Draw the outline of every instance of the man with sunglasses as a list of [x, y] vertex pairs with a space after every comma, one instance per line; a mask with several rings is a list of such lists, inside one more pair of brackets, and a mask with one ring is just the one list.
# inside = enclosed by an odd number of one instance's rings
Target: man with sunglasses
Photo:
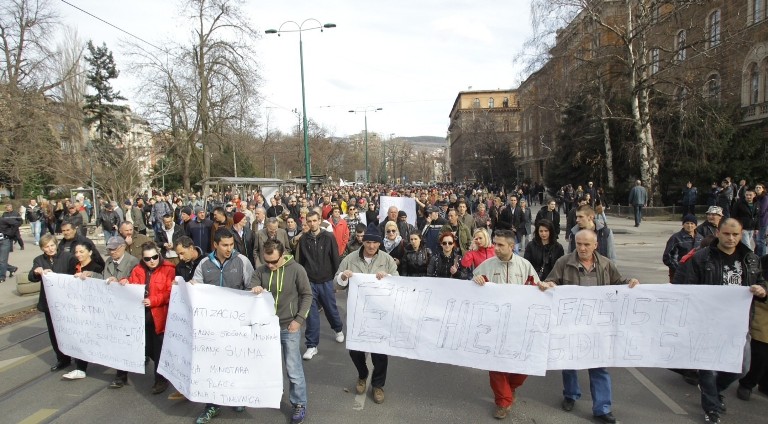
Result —
[[303, 368], [300, 348], [301, 336], [301, 328], [307, 317], [313, 299], [311, 287], [305, 269], [294, 260], [292, 255], [285, 254], [285, 246], [278, 240], [269, 240], [264, 243], [263, 250], [263, 265], [259, 266], [253, 274], [252, 292], [258, 295], [267, 290], [271, 292], [275, 301], [275, 311], [279, 319], [280, 327], [281, 349], [289, 382], [289, 400], [293, 407], [291, 424], [301, 424], [306, 417], [307, 389]]
[[[191, 282], [193, 284], [199, 283], [234, 289], [246, 290], [251, 288], [254, 269], [246, 257], [235, 250], [235, 240], [234, 235], [230, 229], [224, 227], [218, 229], [214, 235], [213, 251], [204, 258], [195, 269]], [[209, 402], [196, 420], [196, 424], [207, 424], [220, 413], [221, 406]], [[235, 407], [236, 412], [244, 412], [244, 406]]]

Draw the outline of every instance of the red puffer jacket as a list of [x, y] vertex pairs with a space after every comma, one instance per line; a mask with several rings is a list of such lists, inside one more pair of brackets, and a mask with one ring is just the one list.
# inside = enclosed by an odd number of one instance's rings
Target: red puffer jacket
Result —
[[[150, 277], [149, 292], [150, 307], [155, 326], [156, 333], [160, 334], [164, 333], [170, 298], [171, 290], [175, 275], [175, 266], [171, 263], [163, 260], [153, 272]], [[149, 270], [142, 260], [132, 271], [128, 279], [130, 284], [145, 284], [146, 275]]]

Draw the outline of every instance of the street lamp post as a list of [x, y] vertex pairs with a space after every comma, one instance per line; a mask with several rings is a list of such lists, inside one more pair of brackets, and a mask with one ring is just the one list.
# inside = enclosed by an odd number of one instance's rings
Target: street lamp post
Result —
[[[312, 30], [319, 29], [322, 33], [324, 28], [335, 28], [336, 24], [330, 23], [322, 24], [317, 20], [313, 18], [308, 18], [300, 24], [294, 21], [287, 21], [281, 24], [278, 29], [269, 29], [264, 32], [267, 34], [276, 34], [279, 36], [284, 32], [299, 32], [300, 60], [302, 97], [303, 119], [304, 145], [305, 156], [306, 190], [306, 195], [309, 200], [310, 197], [310, 182], [311, 178], [310, 157], [308, 135], [308, 121], [306, 109], [305, 86], [304, 77], [303, 54], [303, 49], [302, 32]], [[298, 28], [294, 30], [282, 30], [286, 24], [292, 24]], [[304, 28], [304, 25], [309, 22], [318, 25], [308, 28]]]
[[367, 107], [357, 110], [349, 110], [350, 113], [364, 112], [364, 121], [365, 125], [364, 130], [365, 159], [366, 184], [370, 182], [369, 173], [368, 143], [367, 113], [369, 111], [376, 112], [384, 109], [380, 107]]

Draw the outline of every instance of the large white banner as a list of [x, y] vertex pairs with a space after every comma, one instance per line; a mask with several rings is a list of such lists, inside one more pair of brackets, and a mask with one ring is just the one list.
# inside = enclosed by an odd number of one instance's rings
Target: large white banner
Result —
[[409, 358], [497, 371], [542, 375], [549, 369], [581, 369], [599, 367], [654, 367], [704, 369], [740, 372], [748, 324], [751, 295], [746, 287], [714, 286], [641, 285], [631, 289], [624, 286], [583, 287], [562, 286], [543, 292], [532, 286], [486, 284], [481, 287], [469, 281], [448, 279], [389, 277], [377, 281], [373, 275], [355, 274], [351, 280], [347, 309], [348, 349], [380, 353]]
[[[416, 226], [416, 204], [415, 199], [408, 197], [400, 197], [380, 196], [379, 222], [383, 222], [387, 219], [387, 215], [389, 207], [393, 206], [397, 207], [398, 211], [405, 211], [407, 215], [407, 222], [415, 226]], [[363, 210], [361, 214], [365, 214]]]
[[258, 297], [250, 292], [207, 285], [181, 282], [173, 287], [162, 353], [158, 371], [191, 401], [218, 405], [279, 408], [283, 389], [279, 322], [275, 313], [273, 297], [267, 291]]
[[89, 278], [84, 280], [68, 275], [48, 273], [43, 278], [49, 310], [54, 327], [59, 348], [62, 352], [75, 358], [130, 372], [144, 374], [145, 364], [145, 308], [142, 303], [144, 291], [143, 285], [121, 285], [116, 283], [108, 284], [103, 280]]
[[550, 336], [549, 369], [578, 369], [598, 367], [649, 367], [702, 369], [741, 373], [743, 351], [749, 326], [749, 312], [752, 296], [746, 287], [720, 286], [695, 286], [643, 284], [631, 289], [626, 286], [607, 286], [595, 287], [561, 286], [553, 289], [553, 315]]
[[544, 375], [546, 371], [551, 298], [536, 287], [528, 286], [487, 284], [481, 287], [470, 281], [451, 279], [390, 277], [377, 281], [374, 275], [354, 274], [349, 290], [347, 320], [348, 330], [347, 349], [380, 353], [441, 363], [445, 363], [487, 370], [513, 372], [534, 375]]

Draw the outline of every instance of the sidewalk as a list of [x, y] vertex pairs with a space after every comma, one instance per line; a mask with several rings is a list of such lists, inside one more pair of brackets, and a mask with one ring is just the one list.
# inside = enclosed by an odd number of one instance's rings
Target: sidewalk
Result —
[[[25, 250], [21, 251], [16, 243], [14, 250], [9, 257], [9, 263], [19, 268], [13, 277], [6, 277], [6, 281], [0, 284], [0, 316], [6, 315], [35, 307], [38, 300], [38, 293], [26, 295], [20, 295], [17, 290], [17, 281], [27, 281], [27, 277], [32, 265], [34, 258], [42, 254], [40, 248], [34, 244], [34, 239], [31, 235], [29, 225], [26, 224], [21, 227], [21, 234], [25, 244]], [[103, 247], [104, 245], [103, 238], [100, 234], [92, 240], [103, 255], [105, 252]]]

